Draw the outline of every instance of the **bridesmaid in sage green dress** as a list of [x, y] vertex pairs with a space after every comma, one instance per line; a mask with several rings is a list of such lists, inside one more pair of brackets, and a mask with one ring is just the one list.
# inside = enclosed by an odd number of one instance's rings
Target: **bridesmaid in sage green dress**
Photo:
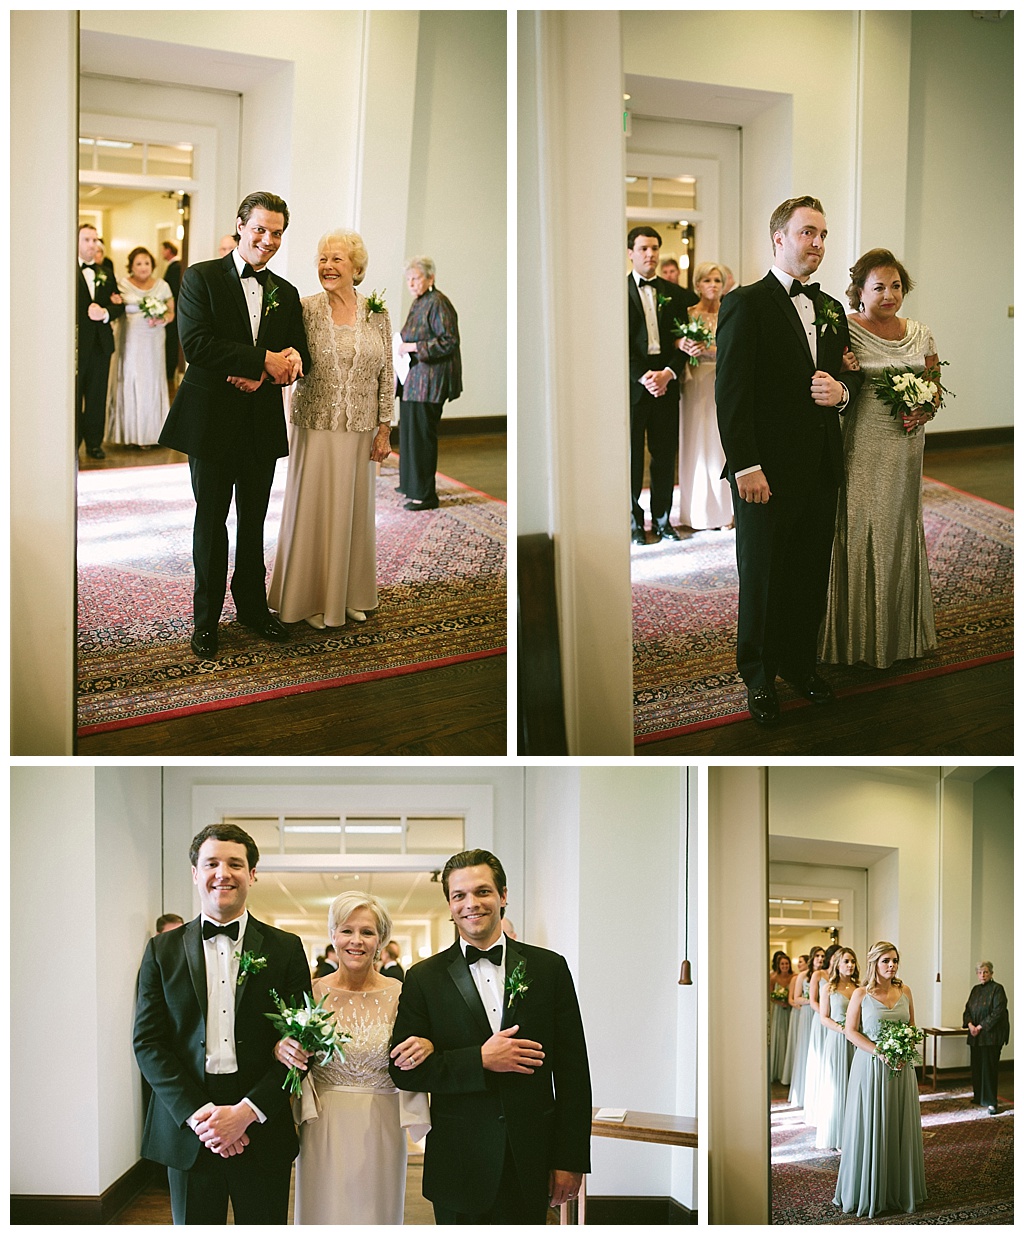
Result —
[[[792, 1068], [797, 1049], [799, 1030], [798, 1004], [802, 1001], [803, 979], [807, 970], [808, 958], [807, 954], [800, 954], [796, 961], [796, 970], [790, 982], [787, 1002], [790, 1008], [789, 1026], [785, 1056], [781, 1077], [782, 1084], [788, 1087], [791, 1082]], [[796, 1002], [794, 1002], [794, 989], [796, 993]]]
[[907, 1063], [895, 1076], [875, 1051], [875, 1044], [885, 1021], [914, 1025], [913, 997], [909, 988], [896, 977], [900, 955], [893, 944], [883, 941], [871, 946], [866, 963], [866, 987], [857, 989], [850, 998], [845, 1029], [846, 1036], [857, 1049], [851, 1066], [838, 1179], [833, 1204], [844, 1212], [868, 1218], [890, 1211], [914, 1213], [927, 1198], [924, 1175], [923, 1141], [919, 1093], [914, 1065]]
[[810, 1001], [810, 983], [821, 966], [824, 950], [818, 946], [809, 953], [808, 968], [802, 978], [798, 975], [790, 991], [790, 1004], [797, 1009], [798, 1024], [795, 1051], [790, 1061], [790, 1081], [789, 1102], [791, 1106], [802, 1107], [804, 1103], [808, 1046], [815, 1013]]
[[786, 953], [777, 950], [773, 958], [772, 968], [769, 977], [770, 1028], [769, 1032], [770, 1052], [770, 1083], [781, 1079], [787, 1050], [791, 1012], [788, 1000], [788, 989], [792, 976], [790, 959]]
[[818, 1121], [818, 1097], [820, 1088], [822, 1057], [827, 1032], [820, 1018], [821, 1001], [827, 997], [828, 969], [833, 956], [838, 949], [838, 944], [831, 944], [820, 959], [821, 967], [812, 974], [809, 990], [809, 999], [814, 1015], [809, 1033], [803, 1108], [804, 1112], [803, 1119], [805, 1124], [815, 1126]]
[[840, 948], [833, 956], [829, 969], [827, 985], [822, 990], [820, 1019], [825, 1031], [818, 1098], [815, 1146], [822, 1149], [841, 1149], [848, 1083], [854, 1048], [845, 1035], [845, 1022], [849, 1002], [859, 983], [859, 967], [855, 953], [849, 948]]

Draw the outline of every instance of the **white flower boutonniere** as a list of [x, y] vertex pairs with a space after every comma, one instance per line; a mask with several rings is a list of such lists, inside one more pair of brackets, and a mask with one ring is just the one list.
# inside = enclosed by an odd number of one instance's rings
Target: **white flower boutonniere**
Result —
[[520, 960], [506, 980], [506, 989], [508, 993], [508, 999], [507, 1006], [508, 1010], [512, 1010], [516, 1000], [527, 993], [530, 984], [526, 981], [526, 971], [525, 960]]
[[108, 280], [108, 276], [103, 267], [97, 265], [94, 271], [94, 277], [95, 285], [98, 287], [105, 285]]
[[258, 973], [266, 967], [267, 959], [262, 956], [258, 956], [251, 952], [244, 951], [234, 953], [234, 958], [238, 960], [239, 966], [237, 984], [241, 985], [246, 975]]
[[[386, 312], [386, 304], [384, 298], [384, 293], [378, 294], [375, 289], [366, 299], [367, 314], [368, 318], [374, 314], [378, 314]], [[384, 289], [385, 294], [387, 289]]]
[[279, 303], [277, 298], [278, 290], [276, 285], [267, 289], [264, 295], [264, 316], [279, 308]]
[[820, 327], [819, 333], [823, 336], [826, 330], [830, 330], [834, 334], [838, 334], [839, 318], [839, 313], [835, 306], [832, 302], [822, 298], [819, 303], [818, 311], [814, 321], [814, 325]]

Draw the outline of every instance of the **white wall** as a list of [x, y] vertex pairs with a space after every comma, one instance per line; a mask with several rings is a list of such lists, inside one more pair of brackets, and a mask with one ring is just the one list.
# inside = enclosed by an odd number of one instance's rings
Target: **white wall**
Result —
[[[140, 1081], [131, 1046], [135, 980], [143, 949], [160, 910], [159, 773], [153, 769], [33, 768], [11, 769], [12, 1006], [30, 1008], [46, 997], [69, 1043], [62, 1057], [51, 1056], [29, 1033], [12, 1034], [11, 1108], [18, 1113], [12, 1130], [11, 1192], [20, 1195], [98, 1196], [136, 1163], [141, 1132]], [[55, 854], [65, 875], [53, 903], [55, 916], [40, 929], [40, 878], [56, 869]]]
[[[862, 963], [866, 950], [867, 878], [865, 869], [847, 866], [840, 867], [817, 864], [772, 861], [769, 866], [769, 891], [771, 895], [799, 895], [825, 898], [838, 897], [844, 902], [839, 908], [844, 922], [839, 942], [854, 949]], [[803, 933], [803, 941], [794, 935], [789, 951], [791, 957], [807, 951], [814, 927], [802, 932], [800, 927], [789, 927], [790, 931]], [[817, 932], [810, 946], [819, 945], [828, 948], [828, 937]]]
[[1002, 1058], [1012, 1060], [1014, 1043], [1014, 940], [1012, 911], [1014, 904], [1013, 770], [1009, 768], [991, 772], [974, 785], [973, 882], [970, 927], [970, 970], [966, 973], [946, 975], [949, 982], [957, 981], [963, 988], [964, 998], [975, 981], [974, 968], [979, 960], [990, 960], [995, 967], [995, 978], [1005, 988], [1010, 1007], [1011, 1035], [1008, 1046], [1003, 1048]]

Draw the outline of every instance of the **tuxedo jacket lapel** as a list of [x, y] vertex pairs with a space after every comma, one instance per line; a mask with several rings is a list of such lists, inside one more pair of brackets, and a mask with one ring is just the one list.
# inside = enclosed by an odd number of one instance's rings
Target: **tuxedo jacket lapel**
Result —
[[245, 329], [247, 343], [252, 338], [248, 304], [232, 255], [228, 254], [225, 258], [222, 267], [225, 284], [231, 299], [241, 314]]
[[[245, 936], [241, 943], [239, 952], [250, 952], [257, 956], [261, 955], [263, 943], [263, 935], [258, 922], [250, 915]], [[235, 1010], [237, 1014], [248, 980], [249, 974], [240, 974], [241, 981], [236, 982], [235, 999]]]
[[448, 968], [448, 972], [476, 1025], [483, 1034], [485, 1039], [491, 1036], [491, 1028], [484, 1008], [461, 949], [457, 942], [453, 950], [453, 957]]
[[[512, 1008], [511, 1013], [508, 1006], [509, 998], [508, 982], [517, 965], [525, 958], [515, 941], [507, 936], [506, 941], [505, 964], [505, 988], [503, 992], [501, 1029], [507, 1028], [512, 1024], [517, 1022], [520, 1009], [518, 1004]], [[520, 1001], [523, 996], [519, 996]]]
[[183, 944], [190, 976], [198, 1004], [204, 1017], [206, 1016], [208, 999], [205, 954], [201, 926], [201, 918], [197, 917], [182, 928], [183, 936]]
[[263, 301], [262, 314], [256, 341], [257, 346], [266, 346], [264, 336], [270, 324], [271, 313], [268, 309], [268, 298], [277, 285], [270, 274], [263, 289]]
[[627, 277], [628, 293], [630, 300], [643, 318], [644, 315], [643, 306], [639, 290], [636, 284], [636, 281], [630, 273]]

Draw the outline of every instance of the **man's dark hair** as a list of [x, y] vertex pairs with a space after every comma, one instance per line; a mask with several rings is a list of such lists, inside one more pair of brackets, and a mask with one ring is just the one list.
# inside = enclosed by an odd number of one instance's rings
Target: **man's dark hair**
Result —
[[257, 865], [259, 858], [259, 850], [251, 836], [238, 826], [225, 823], [215, 823], [204, 828], [193, 838], [189, 852], [190, 861], [193, 868], [197, 867], [200, 848], [206, 840], [211, 839], [242, 844], [246, 849], [248, 869], [252, 871]]
[[769, 228], [770, 237], [774, 248], [774, 235], [780, 231], [784, 231], [793, 215], [798, 209], [805, 208], [813, 210], [824, 215], [824, 210], [820, 200], [812, 196], [807, 195], [800, 197], [786, 200], [777, 207], [771, 216]]
[[176, 245], [168, 241], [163, 241], [161, 247], [166, 250], [169, 250], [176, 257], [178, 253], [178, 249]]
[[627, 239], [627, 249], [630, 250], [634, 247], [636, 239], [642, 236], [650, 236], [656, 238], [660, 249], [662, 242], [662, 238], [658, 232], [652, 227], [648, 226], [638, 226], [629, 231]]
[[158, 917], [155, 928], [157, 934], [161, 933], [166, 926], [172, 924], [184, 924], [184, 919], [179, 915], [173, 914], [164, 914]]
[[[449, 900], [449, 877], [452, 871], [485, 864], [492, 872], [499, 895], [507, 890], [506, 876], [500, 860], [490, 852], [479, 848], [462, 852], [452, 856], [445, 865], [442, 874], [442, 883], [445, 899]], [[504, 906], [499, 913], [504, 917]]]
[[[282, 214], [284, 219], [284, 230], [288, 225], [290, 216], [286, 202], [280, 196], [264, 191], [260, 191], [248, 195], [241, 203], [238, 208], [236, 217], [246, 224], [254, 209], [259, 209]], [[236, 230], [234, 237], [237, 243], [241, 238]]]

